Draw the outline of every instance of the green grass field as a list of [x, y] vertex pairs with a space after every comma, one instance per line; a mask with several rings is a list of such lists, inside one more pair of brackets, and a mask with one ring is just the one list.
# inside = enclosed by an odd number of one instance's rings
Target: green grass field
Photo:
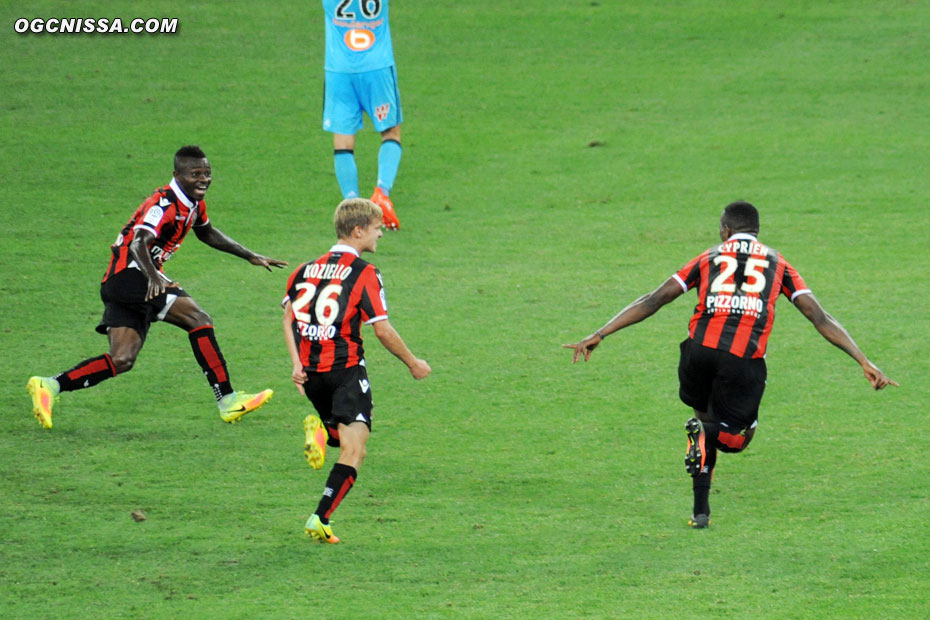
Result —
[[[928, 180], [926, 158], [930, 6], [923, 2], [525, 1], [393, 2], [391, 20], [405, 113], [403, 161], [393, 197], [404, 229], [384, 237], [374, 258], [384, 274], [394, 325], [434, 374], [419, 383], [367, 333], [376, 422], [360, 479], [333, 519], [340, 546], [316, 546], [302, 532], [326, 479], [303, 462], [301, 422], [310, 406], [292, 387], [278, 310], [287, 272], [269, 273], [189, 239], [167, 269], [211, 314], [238, 389], [275, 388], [271, 403], [234, 426], [222, 425], [183, 331], [156, 324], [134, 371], [89, 390], [62, 395], [51, 432], [36, 425], [24, 385], [31, 374], [54, 374], [107, 349], [93, 329], [102, 310], [97, 291], [111, 241], [142, 199], [170, 178], [171, 155], [182, 144], [198, 143], [208, 152], [215, 174], [207, 201], [214, 225], [255, 250], [297, 264], [326, 250], [333, 240], [331, 213], [340, 196], [332, 170], [331, 137], [321, 130], [323, 26], [319, 5], [264, 0], [186, 3], [37, 0], [25, 8], [0, 3], [0, 257], [2, 302], [0, 418], [0, 618], [323, 618], [591, 618], [925, 618], [930, 615], [928, 461]], [[602, 345], [588, 364], [572, 366], [562, 343], [578, 340], [716, 240], [718, 214], [732, 199], [752, 200], [762, 211], [762, 240], [781, 250], [872, 359], [902, 385], [873, 394], [855, 363], [828, 343], [783, 298], [768, 351], [769, 380], [755, 441], [746, 453], [720, 457], [711, 498], [715, 523], [706, 531], [689, 530], [690, 483], [682, 464], [687, 409], [677, 399], [677, 350], [694, 303], [693, 293]], [[18, 35], [12, 26], [19, 17], [178, 17], [176, 35]], [[377, 137], [366, 125], [356, 149], [363, 189], [374, 184]]]

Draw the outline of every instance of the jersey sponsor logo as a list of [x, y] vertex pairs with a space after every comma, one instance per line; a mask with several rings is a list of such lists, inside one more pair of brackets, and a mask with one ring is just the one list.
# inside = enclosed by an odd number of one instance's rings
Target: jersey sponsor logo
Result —
[[333, 325], [320, 325], [298, 322], [300, 334], [303, 338], [314, 341], [331, 340], [336, 334], [336, 327]]
[[763, 312], [764, 307], [764, 303], [761, 298], [741, 295], [737, 295], [717, 294], [719, 295], [708, 295], [705, 300], [706, 311], [713, 314], [720, 312], [725, 312], [737, 314], [748, 314], [758, 316]]
[[153, 227], [157, 226], [160, 222], [164, 214], [164, 212], [162, 208], [158, 206], [152, 206], [147, 212], [142, 222]]
[[363, 52], [371, 48], [375, 42], [375, 36], [372, 31], [362, 28], [355, 28], [347, 30], [344, 36], [344, 41], [347, 47], [354, 52]]
[[390, 103], [387, 103], [379, 105], [375, 108], [375, 115], [379, 121], [383, 121], [387, 117], [390, 112]]
[[153, 262], [157, 265], [163, 264], [165, 262], [170, 259], [174, 252], [175, 251], [167, 251], [163, 248], [158, 246], [152, 246], [150, 252]]

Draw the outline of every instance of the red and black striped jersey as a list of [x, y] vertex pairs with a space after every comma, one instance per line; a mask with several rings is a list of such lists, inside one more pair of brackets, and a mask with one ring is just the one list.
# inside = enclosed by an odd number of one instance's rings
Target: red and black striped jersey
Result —
[[111, 247], [111, 258], [103, 280], [129, 267], [137, 267], [135, 261], [130, 252], [130, 246], [138, 229], [143, 228], [153, 233], [155, 238], [148, 248], [155, 267], [161, 272], [163, 265], [178, 249], [192, 226], [202, 226], [209, 223], [205, 204], [202, 200], [195, 204], [182, 191], [173, 178], [170, 184], [158, 189], [138, 207]]
[[302, 264], [290, 275], [283, 304], [290, 300], [293, 317], [292, 326], [293, 334], [303, 366], [310, 372], [325, 372], [351, 367], [364, 362], [364, 352], [361, 331], [362, 322], [369, 324], [389, 318], [381, 274], [375, 266], [360, 258], [355, 249], [347, 245], [337, 244], [315, 261]]
[[798, 296], [810, 292], [801, 276], [777, 251], [761, 243], [751, 234], [739, 233], [722, 243], [707, 250], [689, 262], [673, 276], [686, 291], [697, 286], [698, 301], [689, 325], [689, 338], [706, 347], [722, 350], [743, 358], [764, 358], [768, 337], [772, 328], [775, 315], [775, 304], [779, 295], [783, 294], [792, 301]]

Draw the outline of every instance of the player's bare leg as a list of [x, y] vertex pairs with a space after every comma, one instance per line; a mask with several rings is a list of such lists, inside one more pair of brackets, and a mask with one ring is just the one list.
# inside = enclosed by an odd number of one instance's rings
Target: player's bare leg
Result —
[[32, 376], [26, 386], [32, 398], [34, 414], [42, 427], [52, 429], [52, 409], [61, 392], [72, 391], [91, 387], [105, 380], [131, 369], [142, 347], [142, 338], [135, 329], [127, 327], [118, 327], [108, 329], [108, 337], [110, 345], [109, 353], [84, 360], [72, 368], [53, 377]]
[[359, 197], [358, 171], [354, 154], [355, 142], [355, 136], [348, 134], [333, 134], [333, 145], [334, 169], [340, 189], [344, 199]]
[[382, 210], [382, 221], [385, 227], [392, 230], [398, 229], [400, 225], [393, 204], [389, 196], [397, 174], [402, 153], [400, 124], [380, 132], [382, 140], [378, 158], [378, 180], [371, 198]]
[[135, 329], [128, 327], [113, 327], [108, 329], [107, 334], [110, 346], [109, 355], [117, 374], [121, 374], [131, 370], [143, 346], [143, 341], [140, 335]]
[[263, 406], [273, 396], [273, 390], [267, 389], [256, 394], [246, 393], [238, 393], [232, 388], [226, 363], [216, 339], [211, 317], [190, 297], [178, 297], [171, 306], [164, 320], [187, 331], [193, 352], [214, 392], [223, 422], [234, 423], [246, 414]]
[[339, 424], [338, 429], [340, 448], [340, 456], [329, 475], [324, 493], [315, 512], [308, 520], [304, 531], [318, 541], [329, 543], [338, 543], [340, 539], [333, 534], [329, 521], [330, 517], [355, 483], [359, 469], [367, 453], [366, 444], [371, 431], [364, 422], [355, 422], [349, 425]]

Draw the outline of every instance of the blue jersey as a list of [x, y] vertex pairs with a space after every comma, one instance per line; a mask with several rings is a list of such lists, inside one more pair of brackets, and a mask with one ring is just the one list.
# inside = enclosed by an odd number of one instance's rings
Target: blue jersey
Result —
[[324, 70], [343, 73], [360, 73], [394, 66], [393, 50], [388, 20], [388, 8], [389, 0], [322, 0], [326, 18], [325, 42], [326, 46]]

